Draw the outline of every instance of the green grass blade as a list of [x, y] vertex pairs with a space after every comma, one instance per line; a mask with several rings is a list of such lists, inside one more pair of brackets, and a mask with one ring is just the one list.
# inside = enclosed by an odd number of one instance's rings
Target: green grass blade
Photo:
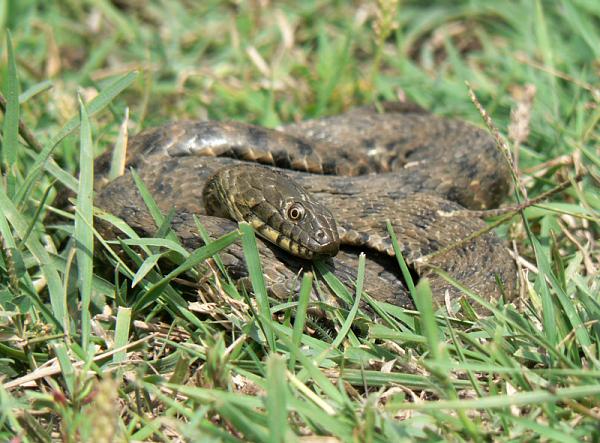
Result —
[[[314, 361], [308, 358], [301, 352], [296, 355], [303, 368], [297, 375], [298, 379], [302, 381], [308, 378], [312, 379], [322, 389], [323, 393], [336, 403], [343, 403], [344, 398], [336, 387], [316, 365]], [[286, 337], [284, 337], [282, 333], [279, 333], [280, 340], [286, 342], [290, 340]]]
[[[163, 215], [158, 205], [152, 196], [152, 195], [139, 176], [135, 170], [131, 170], [132, 176], [141, 196], [151, 215], [157, 226], [161, 227], [164, 226], [166, 219]], [[179, 242], [176, 236], [170, 229], [166, 236], [167, 239], [177, 243]]]
[[242, 242], [250, 279], [255, 297], [257, 301], [261, 315], [260, 322], [268, 344], [272, 351], [276, 351], [274, 333], [269, 302], [263, 274], [256, 243], [256, 238], [253, 230], [248, 223], [242, 222], [239, 225], [242, 236]]
[[416, 288], [416, 293], [415, 304], [420, 314], [420, 318], [423, 331], [428, 343], [428, 347], [431, 354], [431, 358], [435, 361], [439, 361], [441, 357], [440, 342], [439, 333], [434, 312], [432, 294], [429, 282], [426, 278], [420, 280]]
[[279, 355], [271, 354], [267, 361], [267, 388], [266, 407], [269, 431], [269, 442], [276, 443], [283, 443], [289, 440], [289, 430], [287, 422], [287, 399], [286, 366], [283, 358]]
[[334, 348], [338, 348], [350, 330], [359, 308], [363, 288], [365, 271], [365, 254], [361, 253], [359, 256], [359, 261], [357, 274], [356, 289], [354, 301], [349, 313], [331, 346]]
[[[554, 59], [555, 61], [554, 51], [555, 47], [550, 37], [551, 35], [548, 28], [545, 9], [542, 0], [535, 0], [535, 7], [536, 19], [535, 34], [542, 58], [546, 67], [553, 70], [555, 67]], [[551, 105], [554, 112], [558, 112], [558, 99], [556, 91], [556, 77], [548, 74], [548, 82], [549, 96], [546, 98], [551, 99]]]
[[345, 302], [348, 306], [352, 306], [353, 302], [353, 298], [351, 294], [341, 281], [320, 261], [315, 261], [313, 264], [314, 268], [318, 271], [318, 273], [327, 284], [337, 297], [341, 300]]
[[428, 343], [427, 338], [422, 335], [414, 334], [415, 333], [397, 331], [379, 324], [374, 324], [376, 325], [371, 326], [369, 332], [369, 336], [373, 336], [371, 337], [382, 340], [392, 340], [396, 341], [401, 344], [413, 343], [420, 344], [424, 344]]
[[237, 230], [221, 237], [213, 242], [194, 251], [189, 256], [184, 262], [148, 289], [147, 293], [136, 302], [133, 308], [136, 311], [156, 300], [162, 291], [172, 279], [194, 267], [239, 239], [241, 235]]
[[[132, 246], [157, 247], [164, 248], [170, 251], [174, 251], [175, 252], [183, 257], [189, 257], [189, 252], [185, 249], [178, 243], [171, 240], [166, 239], [162, 238], [131, 238], [129, 239], [123, 239], [122, 242], [127, 245]], [[151, 251], [147, 250], [148, 254]]]
[[48, 90], [52, 88], [53, 84], [51, 80], [44, 80], [31, 86], [26, 90], [19, 95], [19, 103], [24, 104], [37, 95]]
[[586, 43], [588, 47], [594, 54], [595, 59], [600, 59], [600, 49], [597, 44], [600, 40], [600, 34], [597, 25], [594, 25], [592, 17], [590, 15], [583, 12], [579, 12], [572, 1], [562, 1], [561, 5], [566, 21], [571, 25], [570, 28], [576, 31]]
[[61, 368], [62, 376], [65, 382], [68, 392], [72, 397], [75, 393], [75, 385], [76, 379], [75, 370], [68, 355], [66, 346], [62, 343], [56, 343], [53, 347], [60, 366]]
[[27, 238], [25, 245], [38, 263], [47, 282], [53, 314], [57, 325], [65, 329], [64, 326], [68, 320], [67, 316], [67, 309], [63, 301], [62, 294], [62, 283], [57, 270], [49, 254], [43, 246], [38, 236], [34, 233], [27, 235], [29, 226], [27, 221], [9, 198], [1, 184], [0, 185], [0, 210], [12, 226], [19, 238]]
[[89, 75], [91, 71], [98, 68], [105, 62], [107, 57], [113, 52], [120, 36], [119, 33], [112, 33], [109, 37], [100, 41], [95, 45], [90, 53], [86, 63], [79, 71], [76, 80], [77, 83], [82, 83], [89, 79]]
[[289, 370], [293, 370], [296, 360], [295, 354], [299, 351], [306, 318], [307, 310], [311, 292], [313, 279], [313, 275], [310, 271], [303, 275], [296, 313], [294, 320], [293, 330], [291, 339], [292, 345], [291, 353], [288, 366]]
[[85, 105], [80, 99], [80, 117], [81, 121], [80, 136], [80, 163], [79, 186], [77, 195], [74, 234], [77, 251], [78, 284], [81, 298], [81, 322], [82, 348], [86, 350], [89, 344], [91, 329], [91, 323], [90, 304], [92, 292], [94, 243], [93, 222], [93, 181], [94, 177], [93, 148], [90, 123]]
[[397, 260], [403, 276], [405, 282], [414, 301], [416, 301], [417, 294], [413, 280], [411, 274], [405, 261], [394, 230], [389, 220], [387, 220], [386, 223], [387, 230], [390, 236], [395, 254]]
[[[44, 168], [48, 168], [48, 158], [57, 145], [80, 125], [81, 122], [79, 114], [67, 122], [58, 133], [53, 136], [36, 158], [33, 164], [29, 169], [28, 173], [24, 181], [26, 183], [33, 183], [37, 181]], [[86, 106], [86, 110], [89, 118], [94, 115], [111, 103], [114, 98], [131, 85], [137, 76], [137, 72], [131, 72], [121, 77], [113, 82], [104, 89], [92, 100]], [[29, 195], [29, 186], [25, 185], [17, 195], [17, 202], [23, 202]], [[78, 191], [73, 186], [73, 181], [62, 182], [73, 191]], [[54, 176], [61, 182], [62, 176]], [[47, 169], [52, 173], [54, 169]]]
[[133, 277], [131, 285], [132, 289], [139, 284], [156, 265], [161, 257], [163, 257], [163, 254], [152, 254], [145, 259]]
[[[12, 168], [16, 166], [16, 162], [18, 155], [19, 146], [18, 139], [18, 133], [20, 109], [19, 104], [19, 82], [16, 68], [14, 50], [11, 37], [10, 32], [6, 32], [6, 42], [8, 63], [7, 68], [6, 89], [5, 93], [7, 102], [6, 111], [3, 127], [2, 154], [2, 160], [3, 166], [9, 177], [13, 176]], [[12, 193], [10, 188], [8, 192]]]
[[[132, 309], [120, 306], [118, 310], [115, 329], [114, 344], [114, 348], [117, 349], [124, 347], [128, 343], [129, 335], [129, 331], [131, 320]], [[124, 362], [126, 357], [126, 350], [122, 349], [114, 354], [112, 360], [114, 364], [118, 364]]]

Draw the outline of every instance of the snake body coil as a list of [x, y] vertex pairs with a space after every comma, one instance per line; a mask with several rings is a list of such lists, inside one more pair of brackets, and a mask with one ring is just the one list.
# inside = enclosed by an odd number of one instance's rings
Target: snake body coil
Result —
[[[464, 241], [486, 225], [471, 210], [497, 207], [509, 191], [509, 171], [490, 137], [483, 131], [465, 122], [437, 117], [410, 106], [389, 103], [384, 114], [369, 108], [358, 108], [341, 115], [287, 126], [278, 131], [236, 122], [197, 121], [172, 123], [143, 133], [130, 140], [127, 164], [135, 167], [163, 211], [176, 210], [172, 226], [185, 245], [194, 249], [202, 244], [192, 218], [195, 213], [210, 233], [218, 236], [237, 227], [229, 218], [253, 217], [250, 222], [262, 236], [302, 257], [325, 256], [338, 255], [325, 261], [325, 267], [347, 285], [355, 283], [358, 252], [367, 251], [365, 288], [374, 299], [412, 308], [412, 302], [398, 273], [385, 220], [390, 221], [396, 233], [403, 255], [418, 277], [429, 277], [438, 304], [454, 300], [461, 292], [431, 270], [440, 269], [463, 285], [489, 299], [514, 293], [515, 281], [514, 265], [501, 241], [492, 232]], [[97, 196], [97, 205], [123, 218], [133, 227], [150, 235], [157, 229], [134, 185], [130, 172], [101, 188]], [[272, 295], [285, 299], [299, 290], [301, 272], [312, 269], [311, 263], [282, 252], [280, 248], [261, 242], [259, 247], [267, 284]], [[245, 278], [247, 272], [241, 247], [235, 243], [221, 255], [232, 278]], [[313, 300], [337, 305], [334, 294], [321, 288], [312, 292]], [[108, 163], [106, 155], [98, 160], [96, 168], [100, 176]], [[294, 209], [309, 215], [301, 226], [295, 218], [301, 215]], [[297, 197], [287, 201], [280, 196], [290, 193]], [[234, 203], [224, 210], [220, 202]], [[223, 190], [219, 183], [229, 188], [226, 195]], [[300, 201], [302, 210], [292, 206]], [[106, 229], [107, 235], [119, 234]], [[460, 246], [448, 248], [459, 241]], [[214, 184], [205, 185], [212, 178]]]

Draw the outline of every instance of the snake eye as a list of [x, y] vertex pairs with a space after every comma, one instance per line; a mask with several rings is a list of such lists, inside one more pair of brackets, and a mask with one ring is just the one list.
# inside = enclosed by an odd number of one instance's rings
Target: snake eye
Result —
[[290, 220], [294, 221], [298, 221], [302, 219], [304, 217], [305, 213], [305, 209], [301, 204], [297, 203], [292, 203], [287, 210], [287, 214]]

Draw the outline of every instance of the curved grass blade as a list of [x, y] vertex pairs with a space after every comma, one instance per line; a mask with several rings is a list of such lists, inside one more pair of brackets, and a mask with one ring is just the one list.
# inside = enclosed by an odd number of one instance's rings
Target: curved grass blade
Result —
[[[183, 257], [188, 257], [190, 253], [178, 243], [172, 241], [167, 239], [161, 238], [131, 238], [120, 240], [125, 244], [132, 246], [162, 247], [175, 252], [179, 254]], [[148, 253], [151, 251], [147, 251]]]
[[[135, 170], [131, 169], [131, 173], [135, 183], [149, 212], [157, 226], [164, 229], [166, 218], [162, 213], [158, 205], [152, 196], [150, 192], [141, 179]], [[174, 242], [179, 243], [177, 236], [170, 229], [166, 235], [166, 238]]]
[[156, 300], [162, 291], [169, 282], [177, 276], [199, 264], [233, 243], [240, 238], [241, 234], [236, 230], [223, 236], [211, 243], [198, 249], [191, 253], [184, 262], [171, 272], [149, 288], [147, 293], [134, 304], [133, 309], [138, 310]]
[[23, 104], [30, 100], [33, 97], [52, 88], [53, 84], [52, 81], [47, 79], [33, 85], [19, 95], [19, 104]]
[[[57, 145], [80, 125], [80, 116], [78, 115], [67, 122], [55, 136], [46, 144], [41, 152], [37, 155], [33, 164], [30, 168], [22, 186], [17, 194], [16, 202], [20, 204], [28, 197], [31, 189], [31, 184], [35, 183], [44, 168], [45, 168], [66, 186], [73, 191], [77, 191], [76, 187], [73, 180], [65, 180], [65, 177], [61, 174], [54, 175], [56, 168], [51, 168], [52, 162], [48, 163], [49, 156]], [[138, 75], [137, 72], [131, 72], [121, 77], [113, 82], [103, 90], [93, 99], [86, 106], [88, 117], [91, 117], [108, 105], [111, 101], [132, 83]]]
[[342, 342], [350, 330], [350, 329], [358, 311], [360, 303], [364, 280], [365, 272], [365, 256], [364, 252], [359, 255], [359, 261], [357, 274], [355, 298], [352, 306], [347, 317], [331, 345], [333, 348], [337, 348]]
[[145, 278], [147, 274], [151, 271], [158, 262], [161, 257], [163, 257], [163, 254], [159, 253], [157, 254], [153, 254], [147, 257], [143, 262], [133, 277], [131, 284], [131, 287], [134, 288], [139, 282]]

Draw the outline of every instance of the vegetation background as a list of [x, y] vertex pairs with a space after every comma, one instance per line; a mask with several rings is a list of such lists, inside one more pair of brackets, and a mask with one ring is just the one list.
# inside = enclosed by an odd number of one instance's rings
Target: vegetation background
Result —
[[[433, 1], [243, 1], [1, 0], [0, 9], [2, 113], [0, 215], [0, 441], [317, 441], [317, 436], [329, 436], [332, 441], [598, 441], [600, 413], [600, 300], [598, 228], [600, 162], [599, 141], [600, 3], [595, 0]], [[194, 282], [194, 267], [208, 251], [185, 252], [172, 240], [137, 241], [146, 248], [133, 269], [112, 254], [106, 244], [97, 245], [93, 256], [91, 158], [103, 150], [123, 147], [125, 127], [130, 135], [175, 118], [235, 119], [273, 127], [282, 123], [338, 113], [352, 106], [377, 100], [410, 99], [437, 114], [463, 118], [485, 126], [464, 82], [468, 82], [513, 152], [516, 168], [515, 196], [535, 196], [569, 179], [573, 185], [498, 227], [518, 258], [522, 293], [514, 306], [493, 305], [491, 318], [448, 319], [425, 308], [413, 313], [384, 305], [385, 321], [375, 322], [362, 312], [331, 311], [331, 328], [314, 325], [301, 334], [306, 318], [289, 314], [295, 303], [271, 304], [282, 320], [248, 309], [244, 295], [224, 283], [225, 302], [202, 303], [185, 281]], [[62, 211], [52, 205], [65, 187], [77, 192], [76, 212], [65, 213], [66, 222], [47, 216]], [[181, 273], [168, 273], [156, 261], [168, 252], [178, 257]], [[471, 304], [481, 303], [476, 294], [468, 294]], [[107, 260], [115, 266], [106, 273]]]

